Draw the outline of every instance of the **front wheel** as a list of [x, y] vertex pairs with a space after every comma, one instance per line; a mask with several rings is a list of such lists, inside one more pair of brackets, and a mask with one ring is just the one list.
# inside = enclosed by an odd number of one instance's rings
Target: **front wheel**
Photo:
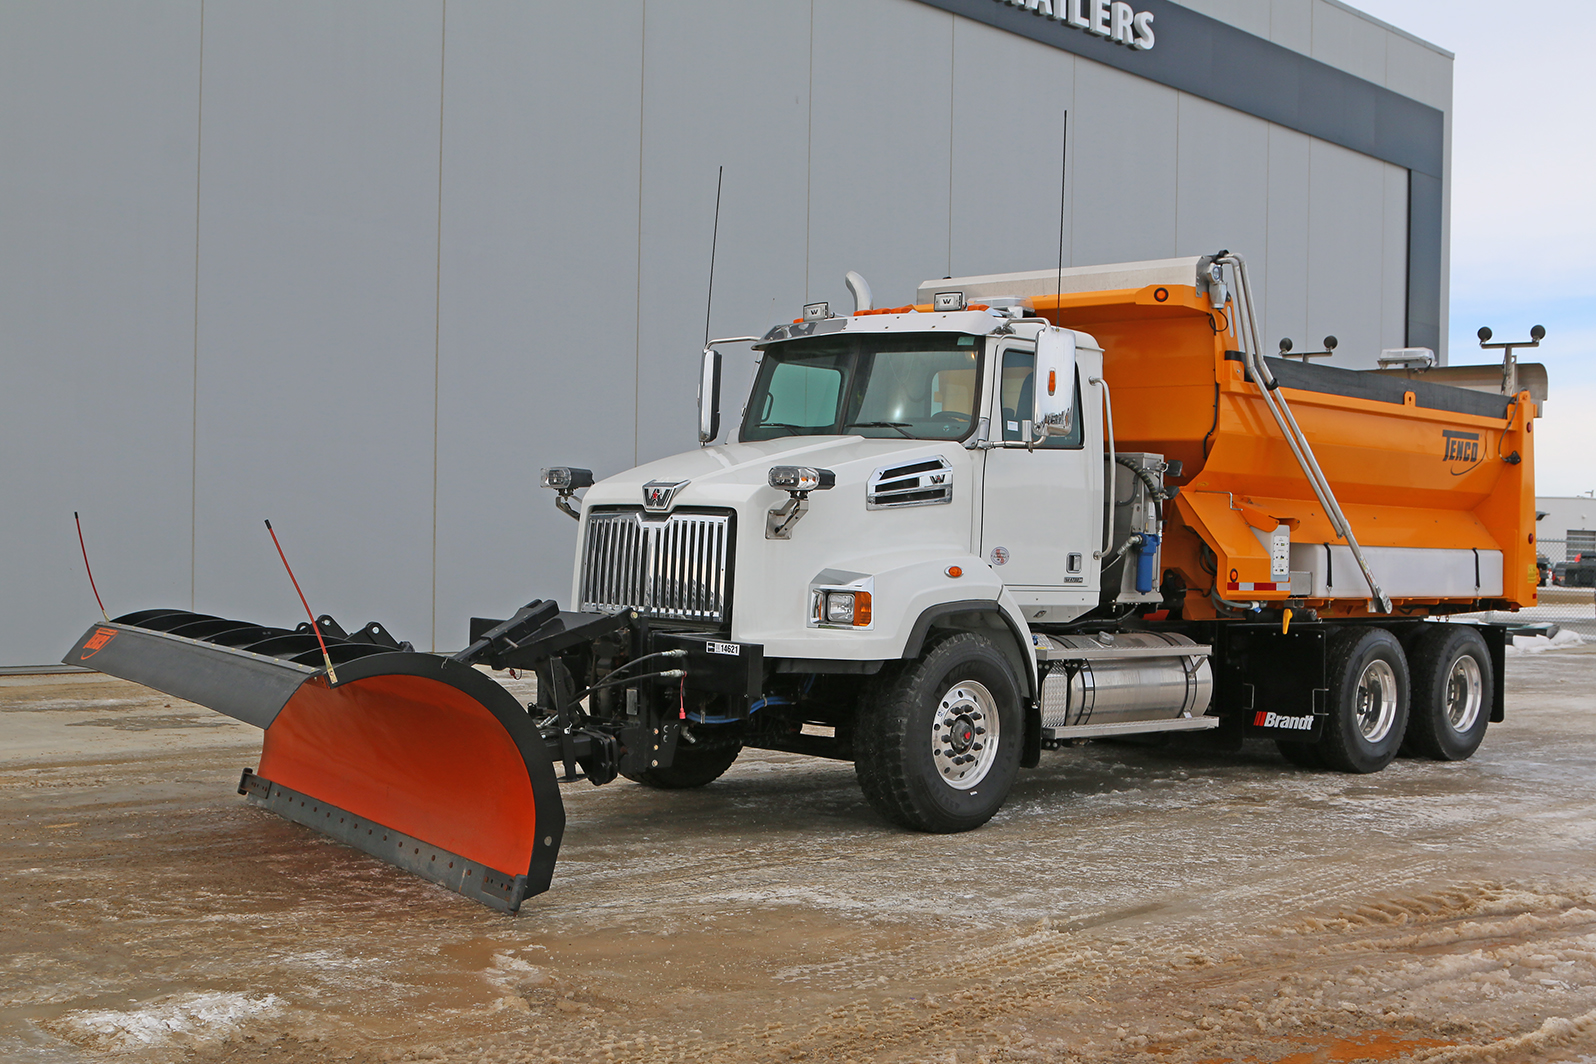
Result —
[[1410, 658], [1413, 686], [1413, 703], [1404, 746], [1413, 752], [1435, 760], [1454, 761], [1470, 758], [1482, 742], [1491, 716], [1494, 679], [1491, 656], [1480, 633], [1468, 625], [1440, 624], [1429, 627], [1414, 645]]
[[1006, 657], [988, 637], [973, 633], [959, 633], [946, 638], [875, 691], [861, 708], [855, 736], [856, 774], [867, 800], [886, 819], [909, 829], [938, 833], [967, 831], [983, 824], [1001, 807], [1017, 776], [1025, 729], [1018, 682]]
[[672, 790], [698, 788], [713, 782], [728, 770], [738, 757], [743, 744], [736, 741], [721, 741], [712, 745], [694, 746], [678, 742], [672, 762], [668, 767], [653, 767], [634, 774], [625, 774], [627, 779], [658, 789]]
[[1388, 630], [1372, 627], [1352, 627], [1335, 634], [1328, 653], [1329, 711], [1317, 748], [1325, 767], [1353, 773], [1371, 773], [1383, 770], [1398, 753], [1408, 721], [1410, 680], [1407, 661], [1400, 643]]

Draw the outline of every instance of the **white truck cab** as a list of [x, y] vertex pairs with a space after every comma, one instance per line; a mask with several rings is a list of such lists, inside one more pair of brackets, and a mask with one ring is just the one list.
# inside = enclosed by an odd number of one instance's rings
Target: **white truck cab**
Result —
[[[1086, 334], [1058, 330], [1016, 308], [830, 316], [776, 327], [758, 341], [759, 368], [734, 441], [652, 462], [596, 484], [583, 500], [583, 542], [572, 596], [579, 610], [637, 606], [665, 618], [673, 608], [728, 625], [731, 639], [762, 644], [766, 658], [878, 661], [900, 658], [921, 615], [942, 605], [977, 600], [1001, 610], [1017, 634], [1032, 620], [1069, 621], [1098, 605], [1098, 553], [1103, 548], [1102, 453], [1101, 352]], [[637, 598], [636, 588], [606, 581], [606, 553], [627, 547], [638, 534], [668, 539], [679, 527], [685, 539], [675, 556], [680, 573], [643, 586], [644, 595], [680, 595], [710, 607]], [[1075, 356], [1054, 369], [1055, 395], [1068, 389], [1067, 430], [1040, 438], [1033, 428], [1035, 342], [1042, 332], [1060, 333]], [[825, 471], [827, 484], [801, 492], [772, 486], [772, 469]], [[706, 519], [735, 514], [736, 552], [715, 538], [723, 533]], [[628, 536], [614, 535], [617, 520], [628, 525]]]

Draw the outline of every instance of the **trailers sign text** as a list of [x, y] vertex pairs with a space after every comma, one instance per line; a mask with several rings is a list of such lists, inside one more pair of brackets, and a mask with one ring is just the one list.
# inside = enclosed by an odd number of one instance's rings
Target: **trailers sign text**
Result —
[[1150, 12], [1138, 12], [1123, 0], [995, 0], [995, 2], [1027, 10], [1037, 15], [1139, 50], [1151, 50], [1156, 42], [1152, 24], [1155, 16]]

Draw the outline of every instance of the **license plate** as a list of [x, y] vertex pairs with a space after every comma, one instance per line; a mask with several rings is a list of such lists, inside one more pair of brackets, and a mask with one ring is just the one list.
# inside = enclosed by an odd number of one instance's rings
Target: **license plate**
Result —
[[707, 653], [728, 656], [741, 656], [741, 646], [735, 643], [710, 641], [706, 643]]

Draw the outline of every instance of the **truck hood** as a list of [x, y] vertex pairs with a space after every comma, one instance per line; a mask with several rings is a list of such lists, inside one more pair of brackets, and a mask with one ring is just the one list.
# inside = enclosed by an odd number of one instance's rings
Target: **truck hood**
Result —
[[955, 463], [963, 448], [959, 441], [867, 438], [853, 435], [795, 437], [712, 446], [685, 452], [630, 469], [596, 483], [584, 496], [583, 506], [640, 506], [645, 483], [688, 481], [676, 494], [671, 505], [738, 505], [752, 500], [756, 495], [779, 501], [786, 494], [768, 486], [768, 470], [775, 465], [800, 465], [831, 469], [836, 473], [839, 487], [846, 483], [863, 483], [877, 467], [901, 458], [942, 453]]

